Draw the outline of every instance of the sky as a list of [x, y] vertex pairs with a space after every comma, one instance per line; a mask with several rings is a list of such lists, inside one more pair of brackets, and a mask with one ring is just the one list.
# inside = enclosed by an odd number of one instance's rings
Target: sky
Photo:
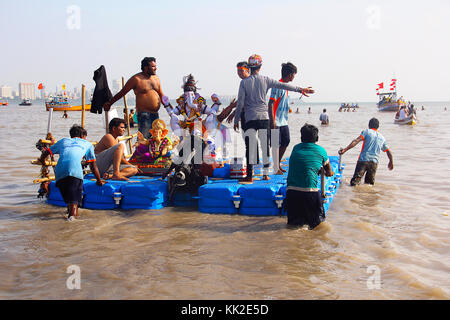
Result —
[[[302, 87], [311, 86], [317, 91], [305, 101], [316, 102], [352, 102], [375, 101], [377, 84], [384, 81], [386, 86], [395, 76], [399, 94], [411, 101], [450, 101], [450, 44], [448, 40], [450, 28], [450, 0], [409, 1], [403, 0], [351, 0], [211, 1], [153, 1], [131, 0], [126, 1], [42, 0], [0, 0], [0, 46], [0, 85], [10, 85], [15, 91], [19, 82], [44, 83], [51, 91], [64, 83], [70, 89], [84, 84], [89, 88], [94, 88], [93, 73], [101, 64], [105, 66], [109, 82], [140, 72], [140, 61], [148, 55], [156, 58], [163, 91], [172, 99], [180, 95], [183, 76], [192, 73], [196, 79], [202, 95], [208, 97], [214, 93], [221, 95], [237, 95], [240, 80], [236, 74], [236, 63], [245, 60], [254, 53], [261, 55], [263, 60], [261, 74], [279, 80], [281, 63], [289, 61], [295, 64], [299, 71], [293, 83]], [[290, 97], [300, 97], [295, 93]]]

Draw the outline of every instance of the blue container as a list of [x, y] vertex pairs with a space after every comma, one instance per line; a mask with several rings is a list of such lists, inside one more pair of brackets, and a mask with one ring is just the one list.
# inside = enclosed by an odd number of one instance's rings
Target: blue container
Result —
[[161, 209], [167, 205], [168, 193], [168, 188], [167, 181], [155, 180], [140, 180], [139, 182], [133, 183], [128, 183], [122, 186], [121, 191], [122, 198], [121, 203], [121, 208], [125, 210], [136, 209]]
[[224, 167], [220, 168], [218, 168], [214, 169], [213, 176], [215, 178], [230, 178], [230, 165], [228, 164], [224, 164]]
[[198, 197], [195, 197], [191, 194], [187, 192], [176, 192], [173, 197], [172, 201], [172, 205], [176, 207], [197, 207], [198, 205]]
[[91, 181], [90, 179], [84, 179], [83, 189], [84, 191], [83, 207], [89, 209], [114, 209], [119, 208], [119, 204], [115, 202], [115, 198], [117, 193], [120, 198], [120, 192], [121, 186], [127, 182], [118, 181], [114, 181], [108, 180], [107, 183], [102, 186], [98, 186], [95, 181]]
[[47, 200], [47, 203], [57, 206], [66, 207], [67, 205], [64, 201], [59, 189], [59, 188], [56, 187], [56, 185], [55, 181], [52, 181], [49, 185], [49, 196]]
[[240, 206], [239, 213], [246, 215], [281, 215], [281, 209], [276, 201], [279, 200], [283, 200], [280, 190], [283, 185], [284, 184], [275, 182], [265, 182], [255, 182], [250, 185], [244, 185], [238, 190], [242, 200]]
[[222, 213], [233, 214], [238, 213], [238, 209], [235, 206], [234, 201], [239, 200], [238, 193], [239, 190], [242, 185], [238, 184], [236, 181], [232, 182], [226, 181], [218, 181], [204, 185], [199, 188], [199, 211], [207, 213]]

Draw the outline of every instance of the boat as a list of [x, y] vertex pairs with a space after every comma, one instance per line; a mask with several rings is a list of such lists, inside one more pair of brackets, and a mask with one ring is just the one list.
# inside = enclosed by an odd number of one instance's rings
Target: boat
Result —
[[416, 118], [414, 114], [403, 119], [399, 119], [397, 116], [394, 120], [395, 125], [396, 124], [403, 125], [415, 125], [416, 123]]
[[31, 106], [32, 104], [31, 100], [29, 99], [23, 99], [23, 101], [18, 105], [21, 106]]
[[0, 102], [0, 106], [8, 106], [8, 102]]
[[[68, 97], [61, 95], [56, 95], [58, 96], [51, 97], [51, 101], [46, 101], [46, 111], [50, 111], [51, 108], [54, 111], [80, 111], [82, 110], [82, 106], [71, 106], [68, 100]], [[91, 105], [87, 104], [86, 106], [85, 104], [85, 110], [88, 111], [91, 109]]]
[[354, 109], [360, 108], [359, 105], [360, 104], [341, 103], [341, 105], [338, 110], [340, 112], [345, 109], [345, 110], [349, 110], [351, 109], [356, 110]]
[[401, 99], [397, 99], [397, 94], [394, 90], [394, 92], [382, 93], [379, 94], [379, 101], [377, 104], [378, 110], [384, 112], [394, 112], [398, 111], [401, 106], [406, 105], [404, 101]]
[[[100, 187], [96, 185], [93, 173], [87, 174], [84, 178], [82, 208], [94, 210], [105, 210], [109, 209], [124, 210], [142, 209], [147, 210], [161, 209], [168, 206], [179, 207], [197, 207], [199, 212], [211, 214], [236, 214], [248, 216], [287, 216], [283, 203], [286, 197], [287, 185], [286, 186], [287, 172], [283, 175], [271, 175], [271, 180], [266, 181], [256, 178], [253, 184], [239, 184], [236, 179], [230, 177], [230, 165], [215, 169], [213, 177], [207, 180], [207, 182], [198, 188], [198, 196], [185, 191], [175, 192], [172, 198], [169, 194], [169, 179], [161, 179], [155, 176], [144, 176], [140, 175], [131, 177], [129, 181], [120, 181], [108, 180], [108, 183]], [[324, 204], [324, 211], [327, 212], [342, 182], [342, 176], [345, 164], [340, 164], [339, 156], [329, 156], [330, 162], [335, 175], [331, 177], [327, 177], [323, 180]], [[48, 203], [56, 206], [67, 207], [54, 181], [49, 184]], [[262, 165], [255, 165], [255, 172], [257, 176], [262, 174]], [[317, 183], [320, 189], [322, 182], [319, 175]], [[288, 167], [287, 159], [282, 161]]]

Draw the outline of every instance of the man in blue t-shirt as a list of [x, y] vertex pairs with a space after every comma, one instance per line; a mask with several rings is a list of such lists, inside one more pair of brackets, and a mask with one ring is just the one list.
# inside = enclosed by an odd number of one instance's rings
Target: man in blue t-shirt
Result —
[[361, 179], [365, 174], [365, 184], [374, 184], [380, 152], [385, 151], [389, 159], [388, 166], [389, 170], [393, 170], [393, 157], [384, 137], [378, 132], [379, 122], [377, 118], [372, 118], [369, 122], [369, 129], [363, 130], [359, 136], [355, 139], [345, 148], [339, 150], [339, 154], [342, 155], [350, 149], [356, 146], [359, 142], [363, 141], [363, 145], [361, 151], [355, 170], [355, 171], [350, 183], [353, 186], [360, 183]]
[[59, 154], [59, 158], [55, 170], [55, 177], [56, 185], [60, 190], [62, 196], [68, 207], [68, 220], [71, 221], [78, 217], [78, 207], [82, 204], [83, 181], [83, 171], [81, 162], [84, 157], [95, 176], [97, 181], [97, 185], [101, 186], [105, 183], [101, 179], [96, 163], [93, 145], [86, 140], [87, 132], [83, 127], [74, 124], [70, 130], [70, 138], [63, 138], [49, 148], [43, 151], [42, 155], [38, 160], [44, 165], [45, 159], [50, 155]]
[[301, 129], [301, 143], [294, 146], [289, 162], [289, 169], [287, 183], [286, 205], [288, 220], [288, 225], [301, 226], [308, 225], [310, 229], [313, 229], [325, 220], [325, 215], [317, 178], [322, 166], [325, 170], [325, 175], [330, 177], [334, 175], [325, 149], [317, 144], [318, 138], [318, 128], [309, 124], [305, 124]]
[[[277, 145], [272, 141], [272, 155], [274, 163], [274, 173], [280, 175], [287, 171], [281, 167], [280, 162], [290, 142], [290, 133], [288, 124], [289, 106], [289, 101], [288, 90], [276, 88], [272, 88], [268, 106], [269, 110], [269, 118], [271, 129], [279, 129], [279, 148], [273, 147]], [[281, 74], [283, 75], [279, 82], [287, 83], [293, 81], [297, 72], [297, 67], [293, 64], [289, 62], [282, 64]]]

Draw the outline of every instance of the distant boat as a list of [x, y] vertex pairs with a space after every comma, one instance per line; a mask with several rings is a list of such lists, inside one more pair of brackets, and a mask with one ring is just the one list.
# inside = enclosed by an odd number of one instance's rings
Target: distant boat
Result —
[[395, 124], [404, 125], [415, 125], [416, 123], [416, 117], [413, 115], [407, 117], [403, 119], [401, 119], [395, 118], [394, 121]]
[[[50, 101], [46, 101], [46, 109], [48, 112], [51, 108], [54, 111], [80, 111], [82, 110], [82, 106], [71, 106], [68, 100], [68, 98], [62, 95], [58, 95], [54, 97], [52, 97]], [[88, 111], [92, 108], [90, 104], [86, 104], [85, 106], [85, 110]]]
[[8, 106], [8, 102], [0, 102], [0, 106]]
[[21, 106], [31, 106], [32, 104], [31, 100], [29, 99], [23, 99], [23, 101], [18, 105]]

